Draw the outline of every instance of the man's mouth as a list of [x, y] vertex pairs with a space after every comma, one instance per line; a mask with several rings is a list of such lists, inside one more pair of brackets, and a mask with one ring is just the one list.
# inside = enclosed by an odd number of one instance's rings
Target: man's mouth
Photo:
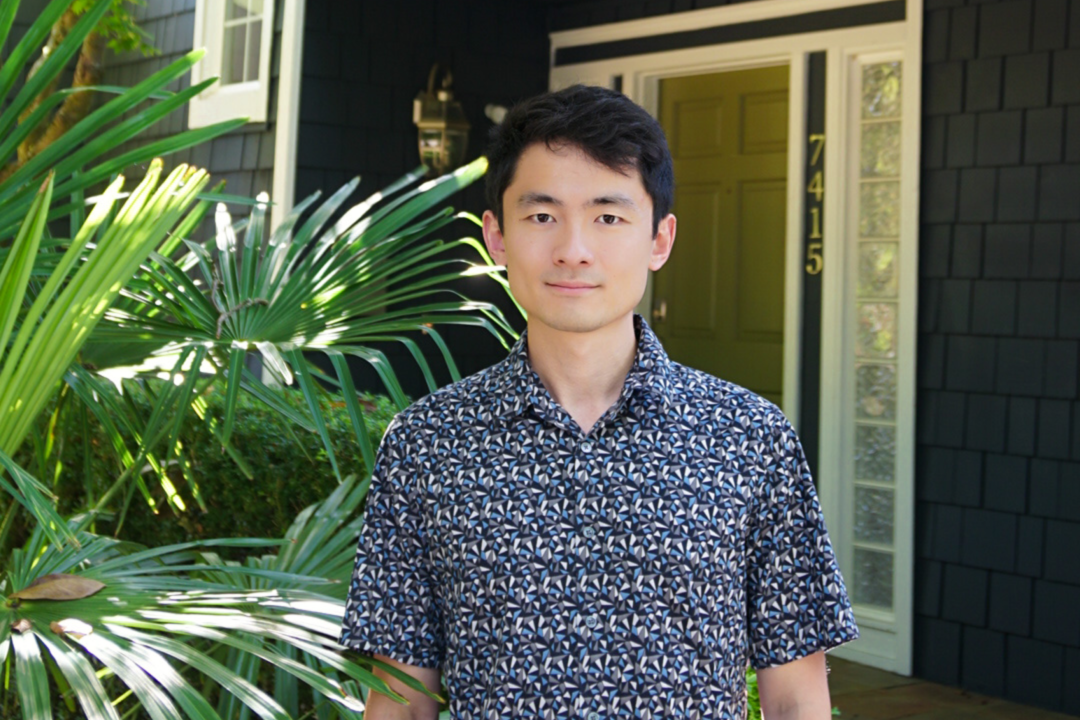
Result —
[[582, 282], [572, 281], [562, 281], [558, 282], [552, 282], [546, 283], [550, 286], [565, 289], [587, 289], [597, 287], [597, 285]]

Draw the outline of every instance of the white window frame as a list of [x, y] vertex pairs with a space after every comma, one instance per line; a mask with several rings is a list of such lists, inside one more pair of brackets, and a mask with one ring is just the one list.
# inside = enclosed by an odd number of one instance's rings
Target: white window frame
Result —
[[[197, 128], [239, 117], [247, 117], [250, 123], [267, 122], [269, 113], [269, 96], [275, 0], [265, 0], [261, 31], [259, 66], [256, 80], [223, 85], [220, 80], [192, 99], [188, 106], [188, 128]], [[224, 25], [227, 4], [225, 0], [197, 0], [195, 10], [194, 48], [205, 48], [207, 54], [192, 68], [192, 85], [211, 77], [223, 77], [223, 60]]]
[[[848, 288], [851, 281], [847, 243], [848, 211], [844, 188], [849, 187], [851, 87], [851, 62], [860, 56], [890, 53], [904, 61], [902, 121], [901, 202], [903, 217], [900, 257], [900, 343], [897, 439], [894, 611], [882, 613], [858, 606], [854, 609], [863, 638], [832, 651], [838, 656], [905, 675], [912, 673], [914, 567], [914, 400], [918, 235], [919, 137], [921, 126], [921, 77], [923, 0], [907, 0], [904, 21], [628, 56], [555, 67], [557, 49], [868, 4], [875, 0], [759, 0], [752, 2], [552, 33], [550, 87], [553, 91], [576, 82], [610, 87], [614, 76], [622, 77], [622, 91], [655, 116], [659, 112], [659, 81], [667, 77], [786, 64], [790, 67], [789, 179], [787, 220], [784, 341], [784, 413], [797, 423], [801, 357], [803, 238], [806, 58], [810, 52], [826, 51], [826, 189], [823, 221], [828, 253], [822, 276], [822, 367], [818, 491], [843, 574], [852, 577], [850, 442], [846, 439], [854, 404], [844, 401], [850, 341]], [[651, 278], [639, 311], [648, 316], [652, 301]]]

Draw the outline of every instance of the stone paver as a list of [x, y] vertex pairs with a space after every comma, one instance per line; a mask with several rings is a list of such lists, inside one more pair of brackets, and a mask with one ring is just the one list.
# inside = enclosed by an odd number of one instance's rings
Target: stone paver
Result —
[[832, 704], [841, 710], [840, 720], [1068, 720], [1069, 716], [974, 693], [959, 689], [887, 672], [830, 656], [828, 660], [830, 671], [829, 681]]

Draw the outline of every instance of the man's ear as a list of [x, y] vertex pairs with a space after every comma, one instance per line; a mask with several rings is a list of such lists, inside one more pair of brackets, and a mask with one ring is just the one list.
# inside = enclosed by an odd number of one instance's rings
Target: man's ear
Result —
[[657, 232], [653, 242], [649, 266], [650, 270], [657, 271], [663, 267], [671, 253], [675, 239], [677, 222], [675, 215], [670, 213], [659, 222]]
[[496, 264], [506, 266], [506, 251], [503, 233], [500, 228], [498, 220], [495, 215], [490, 209], [484, 212], [482, 219], [483, 226], [482, 230], [485, 243], [489, 253]]

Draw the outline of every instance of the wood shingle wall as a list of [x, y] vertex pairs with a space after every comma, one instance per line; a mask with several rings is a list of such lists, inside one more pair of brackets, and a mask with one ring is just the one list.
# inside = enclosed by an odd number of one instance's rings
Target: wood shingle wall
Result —
[[1057, 710], [1080, 713], [1080, 462], [1080, 395], [1078, 389], [1080, 310], [1080, 2], [1064, 0], [1010, 0], [991, 2], [926, 0], [921, 230], [915, 672], [922, 677]]

